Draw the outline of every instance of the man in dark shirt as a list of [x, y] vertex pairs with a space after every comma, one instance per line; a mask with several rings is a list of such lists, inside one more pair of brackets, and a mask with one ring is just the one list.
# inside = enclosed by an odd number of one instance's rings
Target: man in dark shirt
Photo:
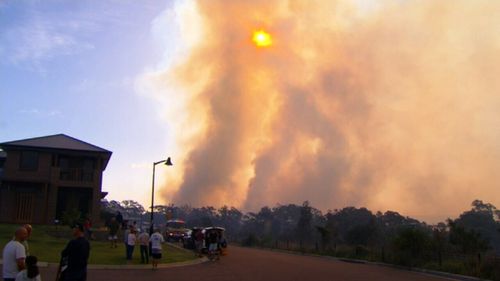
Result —
[[119, 224], [122, 229], [125, 229], [125, 227], [122, 214], [119, 211], [116, 216], [116, 220]]
[[111, 248], [116, 248], [117, 246], [117, 242], [118, 238], [117, 233], [118, 235], [118, 230], [120, 226], [118, 222], [115, 217], [112, 217], [110, 222], [109, 223], [108, 228], [109, 226], [109, 235], [108, 239], [110, 240], [111, 244]]
[[74, 239], [69, 242], [66, 247], [61, 254], [63, 260], [67, 260], [67, 268], [62, 271], [60, 281], [85, 281], [87, 273], [87, 264], [89, 256], [90, 248], [89, 242], [85, 239], [84, 234], [84, 228], [82, 224], [76, 223], [73, 227], [73, 235]]

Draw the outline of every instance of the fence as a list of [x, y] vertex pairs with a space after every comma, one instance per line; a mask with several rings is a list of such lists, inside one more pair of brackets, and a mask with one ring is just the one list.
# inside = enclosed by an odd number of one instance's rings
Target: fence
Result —
[[399, 251], [389, 246], [374, 246], [370, 247], [362, 246], [356, 246], [332, 243], [328, 245], [322, 245], [319, 241], [315, 242], [306, 242], [290, 240], [276, 240], [256, 241], [242, 241], [245, 246], [254, 246], [323, 255], [333, 256], [343, 258], [359, 259], [377, 262], [381, 262], [406, 266], [410, 268], [415, 267], [483, 278], [494, 280], [500, 280], [500, 257], [492, 252], [469, 254], [465, 254], [455, 251], [422, 251], [417, 257], [408, 251]]

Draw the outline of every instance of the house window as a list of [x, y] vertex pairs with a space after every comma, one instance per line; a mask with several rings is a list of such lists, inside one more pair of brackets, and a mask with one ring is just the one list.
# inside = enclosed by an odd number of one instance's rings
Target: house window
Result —
[[61, 169], [60, 176], [60, 180], [71, 181], [92, 182], [95, 166], [95, 159], [93, 158], [82, 157], [60, 156], [59, 161], [59, 166]]
[[20, 170], [30, 171], [34, 171], [38, 169], [38, 152], [32, 151], [23, 151], [21, 153]]

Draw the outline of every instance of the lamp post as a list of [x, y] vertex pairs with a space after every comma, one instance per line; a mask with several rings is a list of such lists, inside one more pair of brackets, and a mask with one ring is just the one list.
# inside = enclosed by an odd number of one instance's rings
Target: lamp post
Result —
[[172, 166], [171, 158], [169, 157], [165, 160], [163, 160], [156, 162], [153, 163], [152, 185], [151, 204], [151, 208], [150, 227], [150, 235], [152, 234], [153, 230], [153, 225], [154, 205], [154, 193], [155, 173], [155, 166], [163, 163], [168, 166]]

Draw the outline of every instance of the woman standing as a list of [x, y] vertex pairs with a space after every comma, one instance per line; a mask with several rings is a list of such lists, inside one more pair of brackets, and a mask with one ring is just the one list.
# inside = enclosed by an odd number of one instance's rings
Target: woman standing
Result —
[[134, 249], [135, 246], [137, 241], [136, 230], [132, 228], [129, 233], [127, 237], [126, 250], [127, 250], [126, 253], [127, 263], [131, 263]]

